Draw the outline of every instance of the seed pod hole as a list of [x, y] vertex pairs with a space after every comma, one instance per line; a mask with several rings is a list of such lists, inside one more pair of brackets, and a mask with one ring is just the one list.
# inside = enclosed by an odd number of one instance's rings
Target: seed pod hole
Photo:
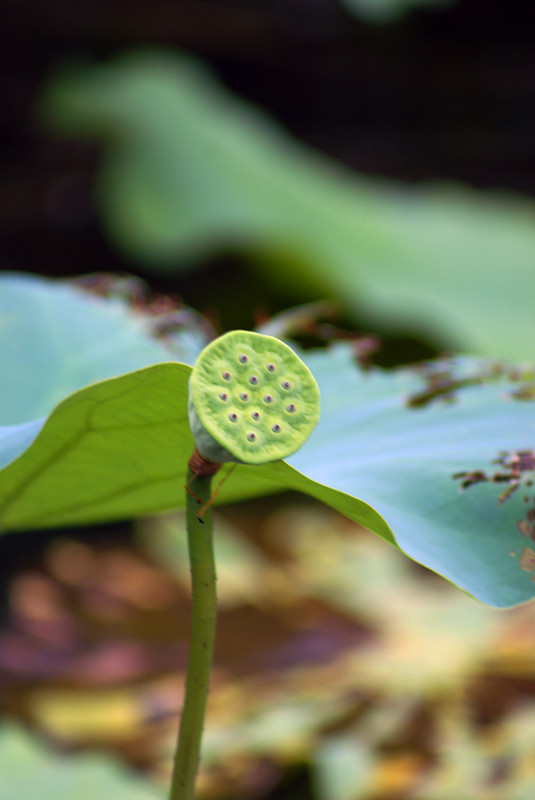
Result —
[[273, 396], [269, 394], [266, 394], [263, 399], [263, 401], [267, 404], [271, 403], [273, 400]]
[[253, 420], [258, 421], [260, 418], [260, 413], [257, 411], [255, 411], [251, 413], [251, 416]]
[[239, 357], [239, 361], [243, 364], [247, 363], [248, 361], [249, 360], [247, 355], [245, 354], [240, 354]]
[[292, 403], [291, 403], [286, 406], [286, 411], [290, 413], [294, 413], [296, 410], [296, 405]]
[[252, 385], [257, 385], [258, 383], [258, 377], [255, 375], [253, 375], [249, 377], [249, 383]]
[[272, 425], [271, 429], [274, 433], [278, 433], [281, 432], [281, 428], [280, 424], [276, 423]]
[[234, 423], [238, 421], [238, 414], [234, 412], [232, 412], [228, 414], [228, 420]]
[[240, 399], [245, 402], [246, 401], [249, 399], [249, 395], [245, 392], [240, 392], [239, 395]]
[[255, 433], [254, 432], [250, 432], [247, 434], [247, 438], [249, 442], [253, 442], [255, 441], [257, 437]]
[[271, 362], [267, 364], [266, 368], [268, 371], [272, 373], [273, 372], [276, 370], [276, 367], [274, 363]]
[[226, 381], [229, 381], [231, 378], [231, 373], [228, 371], [224, 371], [221, 373], [221, 377]]
[[281, 383], [281, 387], [285, 390], [289, 390], [291, 388], [291, 384], [290, 381], [286, 380], [285, 380]]

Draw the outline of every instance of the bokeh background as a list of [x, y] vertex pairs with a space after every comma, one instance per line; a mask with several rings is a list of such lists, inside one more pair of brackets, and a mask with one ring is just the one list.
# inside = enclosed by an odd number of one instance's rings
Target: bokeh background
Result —
[[[311, 310], [301, 337], [305, 346], [338, 335], [379, 337], [376, 361], [387, 366], [417, 360], [458, 346], [491, 355], [526, 356], [534, 284], [535, 104], [535, 47], [529, 5], [479, 0], [334, 0], [87, 2], [5, 0], [0, 37], [0, 269], [65, 278], [93, 272], [131, 273], [147, 281], [149, 293], [168, 295], [201, 311], [215, 330], [252, 326], [291, 306], [326, 298], [339, 310], [320, 326]], [[500, 613], [480, 605], [329, 511], [295, 495], [225, 509], [218, 513], [221, 615], [201, 796], [213, 798], [351, 800], [528, 799], [535, 790], [535, 620], [531, 606]], [[23, 776], [41, 789], [43, 799], [59, 796], [56, 777], [67, 764], [89, 769], [84, 752], [106, 754], [102, 786], [124, 799], [137, 796], [120, 764], [163, 786], [167, 775], [187, 650], [189, 593], [182, 518], [173, 516], [138, 523], [4, 536], [0, 542], [3, 623], [0, 629], [0, 702], [4, 719], [0, 759], [8, 779], [0, 789], [1, 800], [24, 796]], [[143, 95], [138, 77], [152, 58], [195, 60], [190, 84], [186, 67], [182, 116], [151, 83]], [[451, 310], [460, 286], [449, 274], [472, 276], [473, 292], [458, 307], [491, 334], [479, 338], [465, 319], [453, 330], [455, 307], [440, 325], [410, 311], [443, 294]], [[373, 230], [368, 244], [353, 257], [362, 263], [363, 302], [345, 303], [344, 280], [352, 297], [361, 291], [346, 260], [359, 217]], [[125, 54], [138, 63], [135, 85], [105, 70], [97, 87], [82, 75]], [[230, 120], [219, 165], [194, 148], [204, 121], [216, 133]], [[398, 240], [404, 247], [391, 301], [399, 291], [401, 313], [394, 319], [381, 293], [394, 278]], [[228, 91], [261, 111], [251, 117], [220, 91]], [[484, 261], [495, 249], [501, 260], [486, 275]], [[173, 202], [186, 222], [175, 237]], [[251, 168], [266, 146], [265, 175]], [[490, 227], [500, 231], [498, 246], [484, 244]], [[209, 88], [196, 77], [203, 64], [210, 69]], [[419, 287], [438, 263], [436, 283]], [[490, 223], [482, 224], [487, 198], [491, 198]], [[430, 240], [422, 252], [413, 244], [427, 234]], [[411, 253], [422, 268], [411, 273]], [[392, 252], [380, 249], [393, 236]], [[347, 214], [354, 201], [357, 221]]]

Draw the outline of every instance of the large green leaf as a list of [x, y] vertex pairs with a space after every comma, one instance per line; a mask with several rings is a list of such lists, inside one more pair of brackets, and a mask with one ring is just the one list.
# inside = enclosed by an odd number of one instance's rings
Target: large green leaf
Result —
[[106, 797], [115, 800], [159, 800], [165, 796], [164, 792], [144, 778], [130, 773], [110, 758], [91, 754], [62, 756], [53, 753], [17, 726], [4, 724], [0, 729], [0, 800], [20, 800], [25, 797], [34, 800], [101, 800]]
[[[498, 502], [503, 487], [486, 479], [460, 493], [456, 472], [480, 470], [490, 479], [497, 470], [514, 481], [514, 469], [493, 463], [504, 452], [531, 451], [535, 437], [533, 406], [533, 390], [505, 365], [463, 358], [417, 370], [361, 372], [355, 362], [351, 346], [341, 344], [327, 351], [310, 352], [304, 356], [318, 382], [322, 400], [321, 422], [303, 448], [287, 461], [256, 467], [237, 466], [223, 486], [219, 498], [228, 501], [288, 489], [303, 491], [341, 511], [487, 603], [507, 606], [534, 596], [532, 558], [522, 535], [531, 532], [533, 516], [529, 485]], [[194, 447], [187, 419], [187, 386], [191, 365], [168, 361], [169, 351], [148, 336], [141, 319], [116, 302], [94, 301], [71, 288], [21, 276], [0, 277], [0, 350], [5, 354], [2, 376], [3, 413], [18, 415], [18, 424], [0, 425], [0, 530], [94, 522], [138, 516], [183, 505], [187, 460]], [[197, 345], [186, 336], [191, 351], [184, 356], [193, 362]], [[115, 377], [109, 375], [135, 366], [144, 367]], [[54, 398], [73, 391], [53, 409]], [[530, 480], [533, 472], [526, 468], [518, 477]], [[6, 364], [15, 370], [13, 381]]]
[[[535, 426], [532, 403], [512, 399], [508, 380], [461, 381], [455, 402], [430, 401], [422, 407], [408, 407], [406, 398], [422, 389], [423, 377], [410, 371], [361, 373], [355, 364], [351, 348], [343, 344], [327, 352], [310, 353], [306, 359], [318, 381], [322, 398], [321, 422], [303, 448], [288, 461], [256, 467], [237, 466], [221, 489], [220, 499], [227, 501], [284, 489], [296, 489], [316, 497], [390, 541], [395, 542], [412, 557], [435, 570], [487, 603], [504, 606], [530, 599], [535, 593], [531, 573], [521, 569], [520, 560], [525, 541], [516, 525], [526, 514], [522, 490], [498, 505], [499, 488], [493, 482], [477, 485], [460, 494], [452, 474], [464, 470], [494, 470], [492, 462], [502, 451], [526, 450], [534, 442]], [[10, 529], [81, 523], [141, 515], [183, 505], [187, 460], [194, 447], [187, 420], [187, 382], [191, 367], [178, 363], [161, 363], [82, 388], [57, 405], [30, 446], [0, 473], [0, 527]], [[449, 368], [463, 376], [482, 372], [486, 365], [476, 362], [454, 362]]]
[[249, 251], [274, 279], [290, 283], [304, 293], [333, 294], [367, 326], [426, 332], [448, 347], [495, 357], [532, 358], [534, 330], [532, 300], [535, 293], [535, 206], [531, 200], [513, 196], [478, 192], [457, 186], [409, 188], [385, 181], [365, 180], [300, 147], [268, 120], [225, 92], [202, 67], [186, 59], [158, 51], [133, 53], [107, 65], [66, 73], [51, 82], [42, 103], [51, 126], [72, 135], [95, 136], [106, 143], [98, 189], [104, 220], [111, 236], [132, 258], [171, 269], [191, 265], [214, 252], [230, 248]]

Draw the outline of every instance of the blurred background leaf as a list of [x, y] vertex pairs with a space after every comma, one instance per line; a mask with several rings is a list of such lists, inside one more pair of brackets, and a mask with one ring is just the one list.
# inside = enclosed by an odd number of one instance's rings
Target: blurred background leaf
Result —
[[63, 756], [50, 752], [35, 738], [25, 733], [21, 727], [4, 724], [0, 729], [0, 770], [2, 777], [0, 788], [0, 800], [18, 800], [22, 797], [31, 797], [40, 800], [96, 800], [103, 797], [112, 797], [118, 800], [158, 800], [166, 795], [159, 787], [150, 785], [148, 781], [127, 771], [110, 758], [96, 755]]
[[378, 23], [392, 22], [398, 20], [413, 9], [423, 6], [439, 9], [457, 0], [339, 0], [343, 6], [356, 15], [369, 22]]
[[531, 199], [504, 193], [479, 192], [460, 185], [410, 187], [359, 176], [292, 141], [271, 121], [222, 89], [202, 65], [170, 51], [136, 51], [103, 65], [67, 70], [50, 81], [40, 106], [50, 128], [65, 135], [95, 137], [104, 144], [98, 191], [103, 221], [114, 241], [129, 257], [155, 269], [182, 270], [220, 252], [246, 252], [268, 277], [300, 291], [303, 299], [326, 295], [336, 298], [349, 314], [355, 314], [369, 327], [399, 333], [409, 330], [437, 341], [444, 348], [518, 359], [532, 358], [533, 319], [531, 299], [535, 293], [535, 205]]

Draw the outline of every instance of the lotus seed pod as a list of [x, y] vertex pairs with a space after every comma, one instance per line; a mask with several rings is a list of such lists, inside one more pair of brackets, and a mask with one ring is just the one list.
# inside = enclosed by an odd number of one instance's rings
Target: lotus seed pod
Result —
[[231, 462], [259, 464], [286, 458], [302, 446], [318, 422], [320, 406], [318, 386], [309, 369], [291, 348], [276, 338], [252, 332], [238, 330], [229, 332], [215, 340], [202, 351], [191, 374], [189, 385], [189, 418], [197, 449], [204, 458], [217, 463]]

